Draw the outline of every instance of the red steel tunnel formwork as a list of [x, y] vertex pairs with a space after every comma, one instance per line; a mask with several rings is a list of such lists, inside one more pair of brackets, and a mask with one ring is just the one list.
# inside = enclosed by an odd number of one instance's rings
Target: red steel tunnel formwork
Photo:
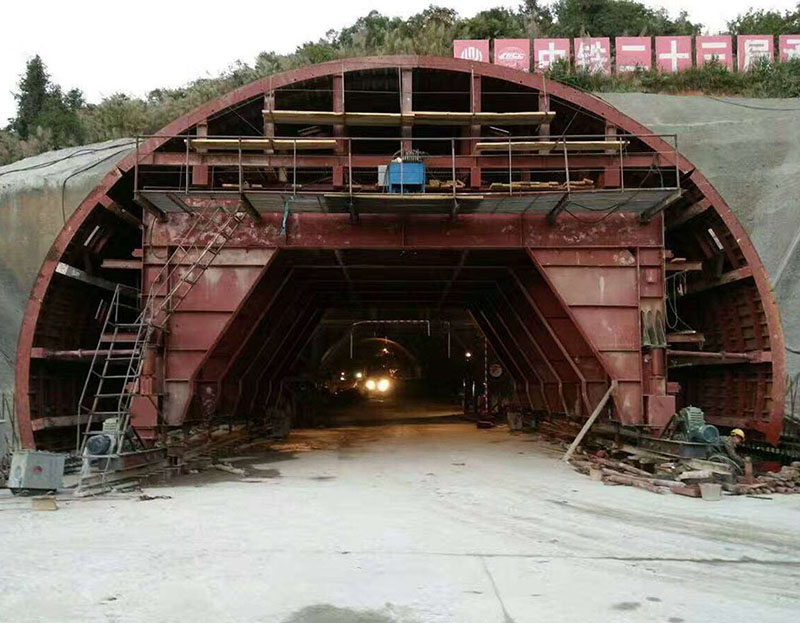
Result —
[[[79, 206], [55, 241], [33, 288], [19, 338], [16, 387], [19, 428], [26, 447], [64, 447], [74, 442], [79, 398], [113, 290], [121, 283], [131, 303], [147, 293], [200, 211], [219, 206], [249, 214], [172, 314], [148, 354], [133, 406], [133, 424], [144, 439], [155, 439], [163, 430], [217, 417], [258, 418], [281, 399], [281, 380], [295, 371], [298, 357], [327, 310], [426, 310], [429, 318], [446, 309], [468, 311], [513, 379], [519, 403], [537, 411], [588, 416], [615, 380], [608, 416], [616, 421], [657, 435], [680, 405], [700, 405], [710, 421], [724, 427], [740, 426], [775, 444], [781, 432], [785, 384], [784, 345], [780, 320], [767, 275], [745, 231], [708, 181], [670, 143], [595, 97], [534, 74], [459, 59], [400, 56], [353, 59], [311, 66], [261, 79], [206, 104], [139, 144]], [[377, 170], [398, 154], [420, 149], [429, 174], [425, 193], [386, 194]]]

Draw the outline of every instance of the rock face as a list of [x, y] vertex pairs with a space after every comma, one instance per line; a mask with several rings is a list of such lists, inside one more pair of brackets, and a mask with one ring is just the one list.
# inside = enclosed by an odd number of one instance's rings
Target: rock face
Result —
[[601, 95], [603, 99], [657, 133], [678, 134], [678, 150], [703, 173], [720, 193], [749, 234], [771, 278], [781, 312], [787, 349], [787, 372], [793, 377], [800, 373], [800, 242], [800, 99], [768, 99], [714, 98], [703, 96], [677, 96], [626, 93]]
[[29, 294], [43, 260], [54, 240], [69, 217], [83, 199], [130, 149], [134, 142], [130, 138], [50, 152], [0, 168], [0, 392], [9, 392], [13, 390], [17, 337]]
[[[781, 309], [787, 345], [787, 368], [792, 377], [800, 371], [800, 250], [800, 100], [751, 99], [623, 93], [602, 95], [603, 99], [657, 133], [678, 134], [678, 149], [702, 171], [724, 198], [749, 233], [772, 279]], [[26, 159], [0, 169], [0, 347], [0, 391], [12, 391], [17, 336], [29, 293], [44, 257], [70, 214], [110, 169], [132, 148], [133, 140], [120, 140], [57, 151]]]

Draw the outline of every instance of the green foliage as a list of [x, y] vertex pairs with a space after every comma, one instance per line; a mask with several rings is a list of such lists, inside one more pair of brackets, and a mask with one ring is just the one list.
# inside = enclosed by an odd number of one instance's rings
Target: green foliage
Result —
[[771, 34], [775, 35], [786, 34], [796, 34], [800, 32], [800, 2], [794, 11], [787, 10], [783, 13], [776, 11], [751, 9], [747, 12], [739, 15], [733, 20], [728, 22], [728, 29], [730, 34]]
[[19, 92], [14, 94], [17, 104], [17, 117], [11, 121], [11, 128], [21, 139], [26, 140], [35, 128], [37, 119], [45, 105], [48, 95], [48, 90], [50, 86], [50, 79], [42, 59], [37, 55], [28, 61], [25, 73], [21, 78], [18, 86]]
[[[664, 9], [654, 9], [633, 0], [553, 0], [524, 0], [517, 9], [495, 8], [462, 19], [454, 9], [433, 5], [407, 19], [391, 17], [374, 10], [339, 31], [329, 31], [323, 38], [300, 45], [292, 54], [260, 53], [252, 65], [237, 61], [217, 77], [200, 79], [176, 89], [155, 89], [141, 99], [117, 92], [96, 104], [87, 104], [78, 89], [63, 93], [60, 87], [52, 83], [41, 57], [31, 58], [17, 88], [17, 114], [5, 130], [0, 129], [0, 165], [54, 148], [155, 132], [176, 118], [210, 100], [261, 77], [315, 63], [356, 56], [403, 54], [451, 56], [453, 38], [514, 38], [640, 35], [699, 34], [701, 25], [690, 22], [685, 12], [672, 19]], [[696, 92], [757, 97], [800, 97], [800, 60], [789, 63], [762, 63], [747, 74], [732, 73], [715, 63], [676, 74], [639, 71], [630, 74], [606, 76], [572, 69], [568, 62], [556, 63], [548, 72], [551, 78], [586, 91], [634, 91], [679, 93]], [[800, 33], [800, 4], [797, 10], [782, 13], [752, 9], [729, 23], [731, 33]]]
[[689, 22], [686, 12], [681, 12], [676, 20], [671, 19], [664, 9], [655, 10], [633, 0], [557, 0], [554, 5], [555, 24], [552, 31], [554, 36], [568, 37], [595, 36], [627, 36], [690, 35], [699, 33], [702, 25]]

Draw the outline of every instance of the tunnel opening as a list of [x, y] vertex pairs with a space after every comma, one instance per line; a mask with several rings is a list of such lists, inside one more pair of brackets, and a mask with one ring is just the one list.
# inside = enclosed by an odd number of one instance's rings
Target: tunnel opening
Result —
[[[365, 422], [371, 418], [424, 418], [430, 415], [499, 412], [511, 405], [531, 413], [587, 416], [607, 388], [610, 378], [600, 353], [591, 344], [573, 313], [553, 289], [532, 252], [521, 249], [458, 249], [400, 250], [350, 249], [279, 250], [273, 254], [235, 312], [230, 316], [191, 377], [179, 382], [180, 366], [191, 366], [180, 348], [171, 347], [163, 364], [171, 381], [170, 396], [190, 396], [183, 404], [173, 399], [166, 417], [176, 423], [287, 418], [296, 426], [322, 425], [336, 421]], [[197, 335], [196, 313], [177, 311], [171, 341]], [[627, 401], [631, 388], [621, 383], [617, 397], [627, 419], [642, 415]], [[638, 311], [628, 314], [634, 325], [628, 335], [638, 334]], [[620, 344], [608, 346], [620, 358], [625, 349]], [[146, 435], [146, 421], [133, 420], [139, 431]]]

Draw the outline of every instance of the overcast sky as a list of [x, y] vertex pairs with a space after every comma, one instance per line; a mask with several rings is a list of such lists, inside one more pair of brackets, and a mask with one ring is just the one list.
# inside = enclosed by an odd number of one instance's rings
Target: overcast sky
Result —
[[[112, 2], [96, 0], [9, 0], [0, 4], [0, 21], [3, 25], [0, 41], [0, 127], [16, 112], [12, 95], [27, 59], [38, 53], [46, 63], [54, 81], [67, 90], [74, 87], [82, 89], [90, 102], [97, 102], [104, 96], [120, 91], [139, 96], [154, 88], [179, 86], [199, 77], [216, 75], [238, 58], [250, 63], [260, 51], [292, 52], [302, 42], [319, 39], [328, 29], [340, 29], [373, 9], [392, 15], [406, 17], [423, 9], [432, 3], [456, 7], [461, 15], [470, 16], [483, 9], [502, 5], [512, 7], [519, 3], [499, 0], [406, 0], [402, 2], [381, 0], [336, 2], [331, 0], [236, 0], [229, 2], [198, 0], [137, 0], [133, 2]], [[667, 0], [657, 1], [645, 0], [645, 4], [666, 7], [673, 15], [682, 9], [688, 10], [692, 20], [703, 23], [708, 31], [715, 32], [725, 27], [726, 20], [754, 5], [764, 8], [791, 9], [797, 0]]]

